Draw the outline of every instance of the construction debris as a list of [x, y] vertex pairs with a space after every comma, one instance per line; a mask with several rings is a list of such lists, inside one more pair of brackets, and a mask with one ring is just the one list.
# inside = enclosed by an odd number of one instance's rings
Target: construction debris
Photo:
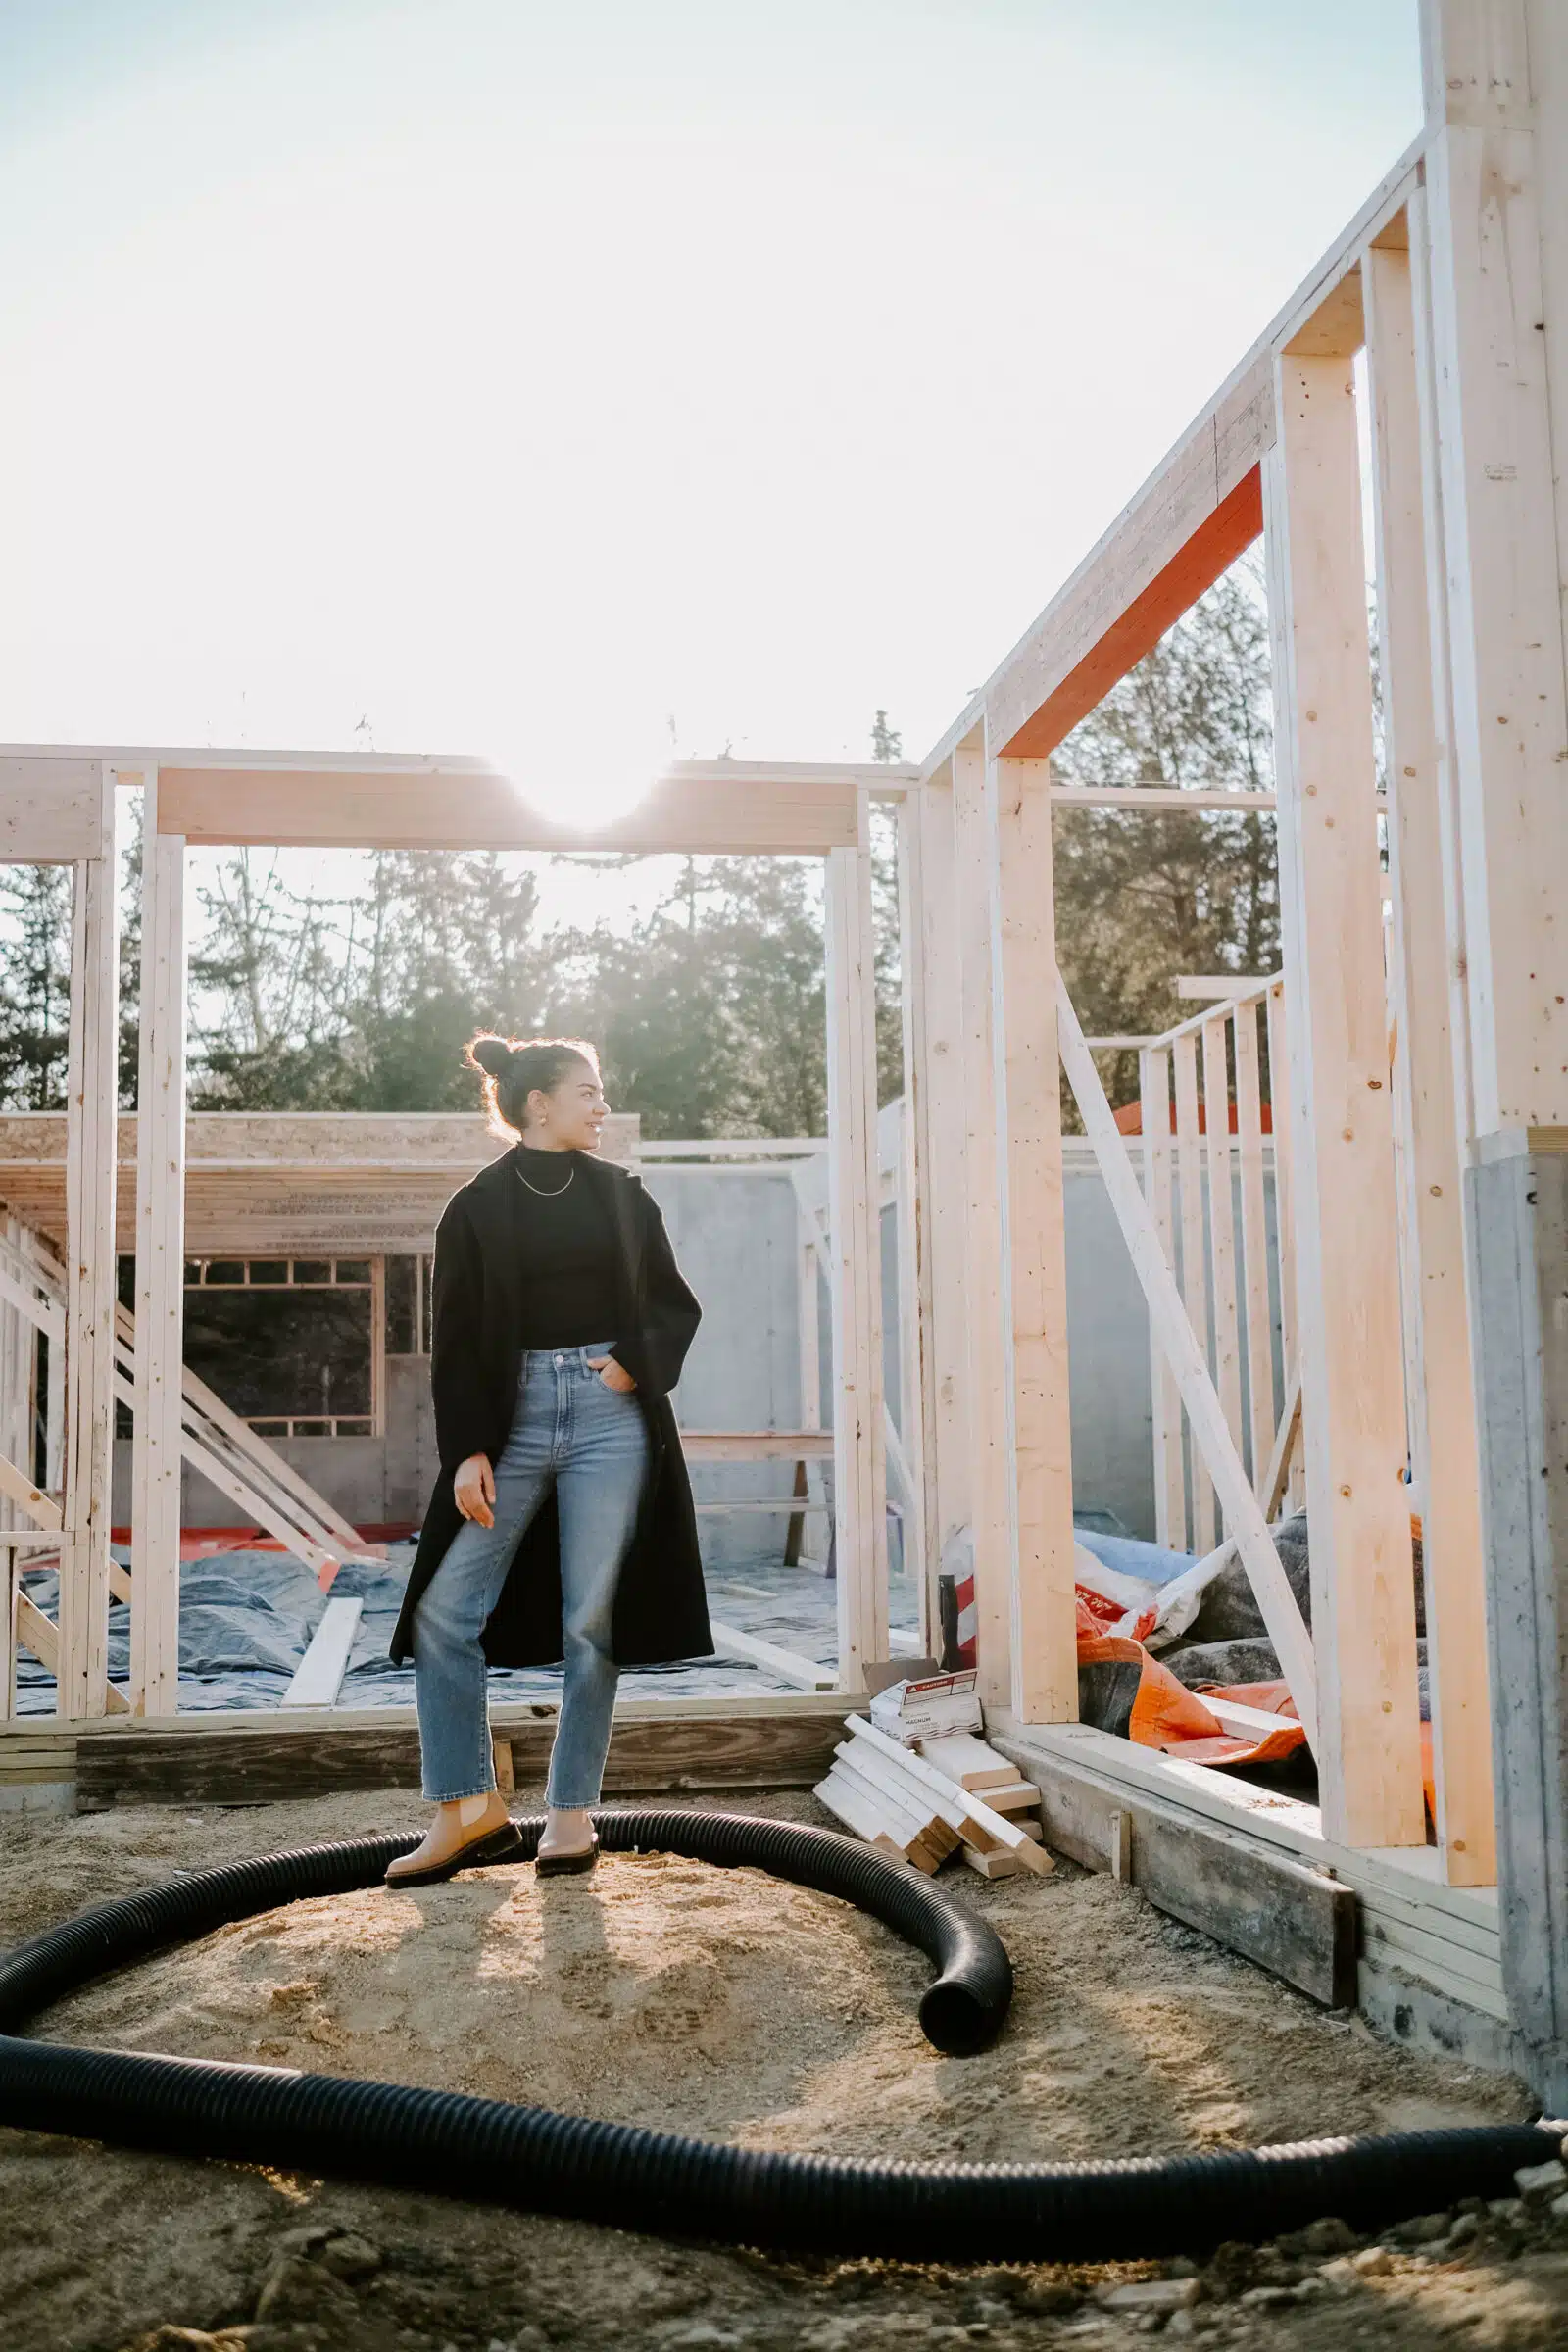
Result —
[[[858, 1838], [931, 1875], [955, 1852], [986, 1879], [1028, 1870], [1044, 1875], [1055, 1867], [1044, 1849], [1039, 1788], [1019, 1779], [1016, 1767], [969, 1732], [940, 1732], [915, 1747], [905, 1743], [862, 1715], [847, 1721], [848, 1738], [836, 1746], [834, 1764], [814, 1793]], [[973, 1678], [942, 1677], [943, 1683]]]
[[975, 1670], [971, 1669], [897, 1681], [874, 1694], [870, 1701], [870, 1718], [880, 1731], [906, 1746], [914, 1746], [920, 1740], [942, 1734], [981, 1730], [983, 1719]]

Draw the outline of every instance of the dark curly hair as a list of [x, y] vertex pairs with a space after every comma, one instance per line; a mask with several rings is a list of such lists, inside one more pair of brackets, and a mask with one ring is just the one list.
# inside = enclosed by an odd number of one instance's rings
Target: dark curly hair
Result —
[[510, 1040], [494, 1033], [480, 1033], [470, 1040], [465, 1051], [465, 1064], [482, 1073], [484, 1096], [492, 1132], [516, 1140], [525, 1127], [527, 1099], [532, 1090], [553, 1093], [575, 1062], [587, 1066], [597, 1079], [600, 1073], [597, 1051], [591, 1043], [576, 1038]]

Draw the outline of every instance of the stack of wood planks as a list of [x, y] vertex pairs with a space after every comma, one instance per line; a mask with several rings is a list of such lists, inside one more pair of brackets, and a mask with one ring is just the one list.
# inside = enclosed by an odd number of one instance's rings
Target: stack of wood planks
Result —
[[1039, 1789], [1020, 1778], [1015, 1765], [968, 1733], [949, 1734], [907, 1748], [858, 1714], [846, 1721], [847, 1738], [836, 1745], [833, 1766], [814, 1793], [841, 1822], [869, 1843], [932, 1875], [955, 1852], [988, 1880], [1027, 1870], [1046, 1875], [1055, 1867], [1044, 1850]]

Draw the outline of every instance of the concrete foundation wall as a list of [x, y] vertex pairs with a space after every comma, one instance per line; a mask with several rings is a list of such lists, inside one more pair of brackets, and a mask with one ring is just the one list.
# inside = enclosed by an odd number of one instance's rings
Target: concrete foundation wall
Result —
[[[675, 1400], [683, 1424], [705, 1429], [799, 1427], [802, 1407], [796, 1283], [799, 1240], [794, 1190], [787, 1171], [764, 1167], [721, 1170], [655, 1164], [645, 1168], [645, 1182], [663, 1212], [678, 1260], [703, 1304], [704, 1317]], [[1142, 1296], [1101, 1179], [1081, 1146], [1068, 1142], [1065, 1192], [1074, 1483], [1078, 1509], [1109, 1511], [1134, 1535], [1153, 1537], [1153, 1510], [1148, 1321]], [[437, 1469], [426, 1359], [413, 1355], [387, 1358], [387, 1436], [277, 1440], [277, 1448], [351, 1519], [360, 1524], [417, 1523]], [[713, 1566], [732, 1565], [783, 1544], [786, 1517], [748, 1512], [729, 1518], [704, 1514], [704, 1543]], [[699, 1500], [783, 1498], [791, 1490], [789, 1463], [703, 1464], [693, 1475]], [[901, 1427], [897, 1223], [891, 1208], [883, 1213], [884, 1367], [889, 1409]], [[183, 1503], [186, 1525], [219, 1526], [240, 1523], [241, 1511], [188, 1469]], [[825, 1281], [819, 1283], [819, 1410], [824, 1427], [832, 1421], [831, 1341]], [[129, 1518], [130, 1446], [122, 1439], [116, 1447], [115, 1519], [123, 1526]], [[808, 1549], [820, 1548], [821, 1523], [808, 1530]], [[812, 1499], [822, 1498], [820, 1471], [812, 1469]]]

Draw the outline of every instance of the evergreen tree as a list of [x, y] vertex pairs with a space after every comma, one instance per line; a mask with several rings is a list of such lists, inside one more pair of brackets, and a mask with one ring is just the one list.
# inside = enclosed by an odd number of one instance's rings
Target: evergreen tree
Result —
[[[1186, 1017], [1192, 1008], [1174, 996], [1171, 983], [1182, 972], [1253, 974], [1277, 968], [1281, 955], [1274, 819], [1270, 813], [1148, 811], [1057, 809], [1054, 827], [1057, 958], [1086, 1033], [1157, 1032]], [[1144, 786], [1267, 791], [1273, 784], [1271, 686], [1266, 616], [1257, 569], [1246, 561], [1218, 582], [1052, 756], [1056, 781], [1126, 787], [1131, 801]], [[1137, 1054], [1130, 1052], [1100, 1062], [1114, 1103], [1137, 1094]]]

